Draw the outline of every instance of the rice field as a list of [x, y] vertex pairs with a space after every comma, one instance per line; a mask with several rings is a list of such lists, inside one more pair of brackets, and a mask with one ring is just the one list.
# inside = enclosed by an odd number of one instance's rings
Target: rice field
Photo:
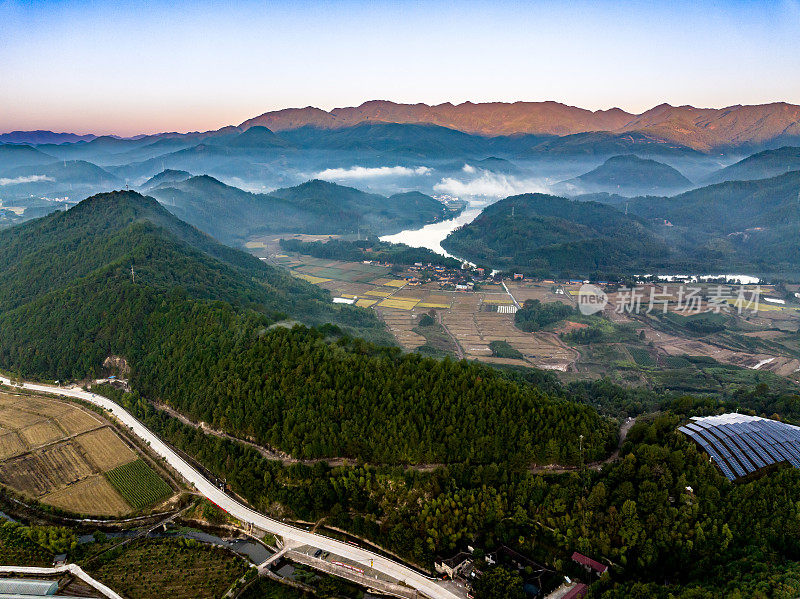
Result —
[[393, 298], [388, 298], [380, 302], [379, 306], [407, 310], [411, 310], [418, 304], [420, 300], [416, 298], [399, 298], [391, 297]]

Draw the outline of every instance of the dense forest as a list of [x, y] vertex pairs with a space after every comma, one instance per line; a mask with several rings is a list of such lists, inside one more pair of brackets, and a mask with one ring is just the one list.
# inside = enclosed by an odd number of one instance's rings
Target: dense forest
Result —
[[800, 248], [796, 243], [800, 230], [800, 211], [797, 200], [800, 189], [800, 172], [791, 172], [771, 179], [727, 182], [697, 189], [669, 198], [652, 196], [633, 198], [615, 207], [592, 201], [575, 201], [539, 194], [527, 194], [509, 197], [486, 208], [475, 220], [455, 231], [442, 242], [444, 248], [470, 260], [484, 262], [495, 268], [538, 276], [573, 276], [614, 279], [623, 275], [650, 272], [747, 272], [760, 275], [789, 275], [796, 278], [800, 273]]
[[[796, 498], [800, 490], [800, 471], [787, 466], [754, 481], [732, 485], [694, 444], [675, 430], [689, 415], [718, 413], [724, 409], [717, 401], [685, 397], [662, 404], [662, 413], [641, 419], [630, 431], [618, 459], [596, 471], [588, 469], [560, 475], [545, 475], [493, 465], [455, 464], [428, 472], [399, 468], [360, 466], [329, 467], [324, 463], [284, 467], [235, 442], [210, 437], [158, 411], [136, 395], [107, 391], [172, 443], [199, 460], [258, 508], [276, 515], [314, 521], [325, 515], [327, 523], [369, 538], [427, 567], [435, 555], [447, 555], [470, 544], [488, 552], [503, 544], [579, 580], [586, 576], [568, 558], [576, 549], [612, 566], [609, 574], [593, 584], [593, 596], [613, 598], [632, 597], [694, 598], [699, 597], [794, 597], [800, 590], [800, 510]], [[800, 396], [781, 396], [762, 389], [740, 401], [763, 401], [768, 410], [777, 405], [800, 404]]]
[[379, 241], [377, 237], [370, 237], [364, 240], [350, 241], [338, 239], [333, 239], [326, 241], [305, 242], [297, 239], [280, 239], [280, 245], [283, 250], [309, 255], [320, 258], [348, 261], [359, 261], [368, 260], [408, 266], [417, 263], [429, 264], [451, 268], [460, 268], [461, 262], [457, 259], [445, 257], [427, 248], [416, 248], [405, 245]]

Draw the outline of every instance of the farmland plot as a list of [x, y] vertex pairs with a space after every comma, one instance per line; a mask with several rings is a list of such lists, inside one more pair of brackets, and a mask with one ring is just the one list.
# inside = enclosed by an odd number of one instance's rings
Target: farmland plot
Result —
[[109, 428], [102, 428], [76, 437], [75, 441], [82, 447], [89, 459], [99, 471], [107, 471], [132, 461], [136, 460], [136, 454]]

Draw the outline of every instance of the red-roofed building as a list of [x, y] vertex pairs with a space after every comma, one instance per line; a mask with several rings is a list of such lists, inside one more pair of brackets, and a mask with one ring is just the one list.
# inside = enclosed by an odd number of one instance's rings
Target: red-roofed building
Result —
[[578, 583], [573, 587], [564, 595], [563, 594], [562, 599], [581, 599], [587, 595], [588, 591], [588, 586], [582, 583]]
[[606, 572], [609, 567], [601, 563], [578, 552], [574, 552], [571, 559], [575, 562], [584, 566], [589, 571], [594, 571], [599, 576]]

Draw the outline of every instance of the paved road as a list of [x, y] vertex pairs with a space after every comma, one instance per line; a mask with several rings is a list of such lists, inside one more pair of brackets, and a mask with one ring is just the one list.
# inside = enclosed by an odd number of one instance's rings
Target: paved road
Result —
[[[310, 545], [360, 563], [372, 566], [375, 570], [404, 583], [432, 599], [463, 599], [463, 596], [442, 587], [439, 581], [425, 576], [397, 562], [383, 556], [355, 546], [297, 528], [267, 517], [247, 507], [226, 494], [207, 479], [121, 406], [104, 397], [76, 387], [65, 388], [33, 383], [24, 383], [18, 386], [31, 391], [61, 395], [80, 399], [99, 407], [112, 414], [150, 447], [158, 455], [208, 499], [243, 522], [248, 522], [260, 529], [298, 543]], [[0, 375], [0, 383], [11, 385], [11, 380]]]

